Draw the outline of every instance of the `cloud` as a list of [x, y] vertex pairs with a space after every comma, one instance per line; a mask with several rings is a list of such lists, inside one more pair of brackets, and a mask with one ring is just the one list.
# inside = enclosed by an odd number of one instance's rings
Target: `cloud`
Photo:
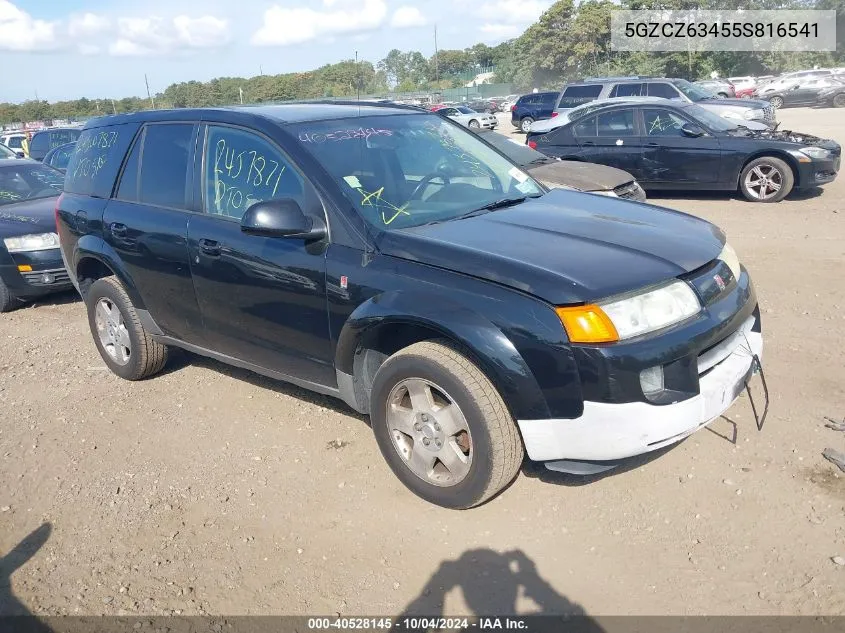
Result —
[[483, 3], [480, 7], [476, 7], [476, 12], [488, 16], [497, 16], [497, 21], [483, 24], [479, 29], [490, 40], [502, 40], [520, 36], [528, 26], [537, 21], [542, 14], [553, 4], [553, 0], [494, 0]]
[[229, 40], [229, 26], [226, 20], [210, 16], [202, 16], [197, 18], [181, 15], [168, 20], [159, 17], [139, 18], [119, 18], [117, 31], [118, 37], [109, 47], [109, 53], [114, 56], [146, 56], [167, 53], [179, 50], [216, 48], [225, 45]]
[[60, 45], [57, 36], [57, 23], [35, 19], [8, 0], [0, 0], [0, 50], [23, 51], [31, 51], [55, 49]]
[[323, 0], [323, 9], [317, 10], [311, 8], [299, 7], [292, 8], [275, 5], [265, 11], [261, 27], [255, 32], [251, 39], [252, 44], [258, 46], [282, 46], [300, 43], [323, 37], [344, 34], [359, 34], [377, 29], [384, 24], [388, 12], [385, 0]]
[[108, 31], [111, 27], [111, 19], [91, 13], [86, 13], [80, 16], [72, 16], [69, 21], [67, 27], [68, 35], [72, 38], [84, 38], [99, 35]]
[[423, 26], [428, 22], [418, 8], [409, 6], [402, 6], [395, 11], [392, 16], [390, 25], [395, 28], [405, 28]]

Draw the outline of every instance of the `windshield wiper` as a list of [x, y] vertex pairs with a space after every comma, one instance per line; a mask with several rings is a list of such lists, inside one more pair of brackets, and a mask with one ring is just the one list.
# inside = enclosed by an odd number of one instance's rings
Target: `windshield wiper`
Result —
[[525, 196], [514, 198], [505, 198], [497, 200], [472, 210], [461, 215], [451, 218], [456, 220], [474, 217], [496, 210], [513, 206], [515, 206], [524, 202], [529, 198], [541, 197], [538, 195], [533, 195], [531, 196]]

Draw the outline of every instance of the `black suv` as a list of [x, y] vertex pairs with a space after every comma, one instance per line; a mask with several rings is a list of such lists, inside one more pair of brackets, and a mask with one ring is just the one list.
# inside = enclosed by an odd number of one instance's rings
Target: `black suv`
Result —
[[762, 348], [760, 316], [751, 280], [717, 227], [691, 216], [653, 206], [562, 190], [548, 191], [482, 139], [449, 120], [411, 107], [349, 103], [315, 103], [241, 108], [156, 111], [102, 118], [89, 122], [74, 149], [56, 214], [61, 250], [72, 279], [84, 299], [95, 344], [109, 369], [127, 380], [145, 379], [164, 368], [170, 346], [179, 347], [342, 399], [357, 411], [370, 414], [376, 440], [389, 465], [406, 486], [430, 502], [459, 509], [479, 504], [507, 485], [517, 473], [525, 453], [555, 469], [606, 468], [620, 459], [673, 444], [724, 412], [747, 382]]
[[79, 137], [81, 133], [81, 128], [52, 128], [35, 132], [29, 145], [29, 158], [40, 161], [52, 150], [62, 145], [76, 141]]

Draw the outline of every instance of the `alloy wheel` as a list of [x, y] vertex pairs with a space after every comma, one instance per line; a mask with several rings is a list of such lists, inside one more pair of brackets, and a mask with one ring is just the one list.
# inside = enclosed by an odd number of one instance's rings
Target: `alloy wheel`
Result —
[[783, 185], [783, 175], [777, 168], [772, 165], [763, 163], [755, 167], [748, 172], [745, 177], [744, 182], [746, 190], [750, 192], [751, 196], [758, 200], [767, 200], [776, 196]]
[[782, 107], [784, 103], [782, 98], [777, 96], [772, 98], [771, 97], [770, 102], [773, 108], [778, 109]]
[[387, 398], [386, 422], [393, 446], [409, 470], [425, 482], [442, 487], [454, 486], [464, 480], [469, 473], [473, 457], [473, 445], [468, 423], [461, 409], [443, 389], [430, 381], [419, 378], [408, 378], [395, 385]]
[[127, 365], [131, 356], [132, 346], [130, 337], [124, 321], [123, 316], [117, 306], [110, 300], [104, 297], [99, 300], [95, 309], [95, 323], [100, 342], [103, 348], [112, 360], [120, 365]]

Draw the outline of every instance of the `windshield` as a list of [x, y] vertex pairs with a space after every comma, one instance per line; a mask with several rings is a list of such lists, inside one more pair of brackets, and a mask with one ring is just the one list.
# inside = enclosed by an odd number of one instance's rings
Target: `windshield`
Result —
[[687, 98], [694, 102], [700, 101], [705, 99], [712, 98], [712, 93], [708, 90], [699, 86], [697, 86], [685, 80], [676, 80], [672, 82]]
[[21, 161], [15, 164], [0, 166], [0, 205], [11, 204], [20, 201], [58, 196], [62, 191], [64, 176], [56, 170], [26, 161]]
[[737, 129], [738, 125], [730, 120], [722, 117], [698, 105], [692, 104], [685, 107], [684, 110], [688, 115], [696, 119], [710, 129], [715, 131], [722, 132]]
[[17, 154], [5, 145], [0, 142], [0, 158], [17, 158]]
[[371, 224], [381, 230], [399, 229], [439, 221], [451, 220], [484, 206], [502, 200], [542, 195], [543, 189], [523, 171], [477, 138], [475, 134], [435, 115], [403, 114], [308, 122], [294, 128], [301, 145], [318, 160], [363, 217]]

